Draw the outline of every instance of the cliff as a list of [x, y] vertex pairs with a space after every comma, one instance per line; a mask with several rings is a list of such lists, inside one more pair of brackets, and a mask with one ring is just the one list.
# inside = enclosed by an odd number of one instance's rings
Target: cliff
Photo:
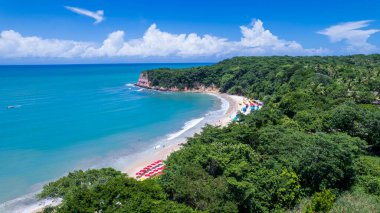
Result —
[[162, 91], [182, 92], [219, 92], [219, 88], [215, 87], [206, 87], [203, 85], [196, 84], [194, 87], [195, 88], [189, 88], [185, 87], [184, 89], [180, 89], [176, 87], [167, 88], [159, 86], [154, 86], [150, 80], [149, 79], [148, 73], [144, 72], [143, 71], [140, 75], [138, 80], [136, 84], [135, 85], [140, 87], [150, 89]]
[[139, 77], [138, 82], [137, 81], [136, 86], [138, 86], [146, 88], [151, 88], [151, 82], [149, 81], [148, 74], [146, 72], [142, 72]]

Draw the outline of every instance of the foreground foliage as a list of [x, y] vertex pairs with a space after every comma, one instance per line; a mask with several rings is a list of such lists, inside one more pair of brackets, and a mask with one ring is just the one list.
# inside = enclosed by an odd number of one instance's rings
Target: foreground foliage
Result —
[[71, 173], [67, 176], [45, 186], [39, 197], [43, 198], [50, 197], [63, 197], [63, 203], [57, 207], [45, 209], [45, 212], [122, 212], [150, 212], [153, 208], [155, 212], [194, 212], [191, 208], [185, 206], [169, 200], [161, 187], [153, 180], [148, 180], [141, 182], [128, 177], [124, 174], [108, 167], [107, 169], [96, 170], [78, 171]]
[[374, 104], [379, 100], [378, 93], [380, 89], [380, 55], [358, 55], [343, 57], [237, 57], [209, 66], [177, 70], [164, 69], [148, 71], [149, 78], [153, 85], [168, 88], [175, 87], [179, 89], [204, 87], [218, 87], [223, 92], [242, 95], [252, 98], [264, 100], [265, 107], [246, 116], [240, 115], [239, 122], [224, 128], [209, 126], [205, 127], [202, 133], [190, 138], [184, 148], [170, 155], [166, 162], [167, 168], [163, 176], [154, 181], [137, 182], [113, 171], [103, 171], [101, 176], [93, 174], [94, 170], [85, 174], [95, 177], [90, 178], [82, 173], [69, 176], [47, 186], [40, 197], [63, 197], [63, 203], [57, 211], [93, 212], [99, 210], [128, 212], [136, 209], [149, 212], [166, 211], [249, 212], [361, 212], [380, 212], [380, 112], [379, 108]]

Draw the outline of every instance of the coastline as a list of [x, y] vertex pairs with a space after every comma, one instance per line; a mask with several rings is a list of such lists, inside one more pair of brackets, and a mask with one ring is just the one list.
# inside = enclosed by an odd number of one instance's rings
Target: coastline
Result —
[[[181, 149], [182, 145], [187, 142], [187, 139], [183, 139], [167, 146], [156, 149], [148, 155], [142, 156], [136, 159], [124, 169], [121, 171], [125, 173], [130, 177], [136, 178], [136, 174], [139, 170], [153, 162], [160, 160], [166, 160], [168, 156], [172, 153]], [[223, 127], [227, 126], [232, 119], [239, 110], [239, 104], [242, 103], [245, 97], [241, 96], [225, 94], [226, 93], [220, 93], [217, 91], [212, 91], [194, 91], [197, 92], [215, 96], [223, 101], [223, 100], [227, 102], [228, 106], [227, 110], [214, 121], [206, 124]], [[193, 133], [199, 133], [203, 130], [199, 129], [200, 130]]]
[[[185, 91], [188, 92], [201, 93], [214, 96], [221, 100], [221, 110], [224, 112], [213, 116], [213, 119], [209, 121], [204, 121], [195, 125], [186, 131], [190, 130], [189, 132], [181, 134], [178, 138], [172, 140], [159, 148], [152, 147], [142, 152], [136, 153], [129, 156], [124, 156], [127, 158], [122, 158], [119, 160], [128, 161], [130, 162], [122, 167], [115, 165], [112, 167], [128, 175], [129, 177], [136, 178], [136, 172], [151, 163], [158, 160], [166, 160], [170, 154], [181, 149], [182, 145], [188, 141], [183, 135], [192, 136], [196, 133], [200, 133], [202, 131], [201, 127], [205, 126], [206, 124], [218, 126], [226, 127], [239, 110], [240, 109], [239, 104], [242, 103], [245, 97], [241, 96], [225, 94], [214, 90], [203, 90], [201, 91]], [[32, 196], [27, 199], [28, 200], [24, 207], [18, 208], [19, 212], [30, 212], [35, 213], [41, 211], [45, 207], [50, 205], [54, 206], [59, 204], [61, 200], [46, 200], [38, 201]], [[229, 104], [223, 109], [224, 103]], [[204, 117], [211, 117], [207, 115]]]

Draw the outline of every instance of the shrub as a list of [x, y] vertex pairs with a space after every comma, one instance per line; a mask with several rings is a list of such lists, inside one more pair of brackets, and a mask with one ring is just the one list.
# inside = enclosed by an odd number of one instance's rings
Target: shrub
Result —
[[312, 207], [314, 211], [321, 212], [325, 212], [329, 211], [332, 207], [334, 203], [336, 197], [329, 188], [322, 191], [315, 193], [312, 199]]

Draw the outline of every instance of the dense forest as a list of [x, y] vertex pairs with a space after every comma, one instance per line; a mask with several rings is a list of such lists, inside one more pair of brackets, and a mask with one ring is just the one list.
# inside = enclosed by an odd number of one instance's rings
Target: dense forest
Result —
[[189, 139], [182, 149], [170, 155], [166, 162], [166, 170], [162, 176], [147, 181], [138, 181], [110, 168], [98, 170], [76, 171], [45, 186], [39, 198], [64, 198], [61, 206], [45, 208], [44, 212], [337, 212], [380, 212], [380, 116], [378, 91], [380, 91], [380, 55], [356, 55], [338, 57], [237, 57], [223, 61], [214, 65], [175, 70], [167, 69], [150, 70], [146, 72], [152, 85], [166, 88], [195, 89], [203, 86], [219, 88], [221, 92], [240, 95], [264, 101], [265, 105], [261, 110], [245, 115], [239, 115], [239, 121], [224, 127], [206, 126], [201, 133]]

